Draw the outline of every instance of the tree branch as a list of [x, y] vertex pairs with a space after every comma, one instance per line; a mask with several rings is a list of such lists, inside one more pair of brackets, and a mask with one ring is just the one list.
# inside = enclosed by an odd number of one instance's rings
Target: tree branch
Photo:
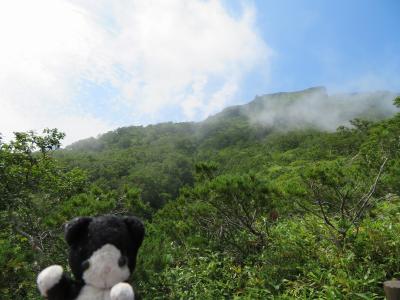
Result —
[[370, 199], [374, 193], [376, 189], [377, 184], [382, 174], [385, 165], [388, 160], [387, 156], [381, 165], [378, 173], [373, 183], [370, 188], [368, 193], [362, 197], [358, 203], [359, 205], [362, 201], [362, 204], [360, 208], [353, 218], [351, 223], [355, 224], [362, 215]]

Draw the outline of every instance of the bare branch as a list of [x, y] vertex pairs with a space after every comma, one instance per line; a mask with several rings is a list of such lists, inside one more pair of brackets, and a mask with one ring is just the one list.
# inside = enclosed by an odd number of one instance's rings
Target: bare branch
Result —
[[43, 248], [43, 244], [31, 235], [21, 229], [17, 227], [15, 227], [14, 230], [21, 235], [28, 239], [30, 244], [31, 244], [32, 248], [39, 251], [43, 253], [44, 251], [44, 249], [39, 246], [39, 242]]
[[378, 173], [376, 177], [367, 194], [361, 198], [358, 204], [362, 202], [362, 204], [360, 208], [356, 214], [355, 215], [351, 222], [355, 224], [362, 215], [369, 202], [370, 199], [375, 192], [377, 184], [381, 176], [384, 169], [385, 165], [388, 160], [387, 156], [381, 165]]

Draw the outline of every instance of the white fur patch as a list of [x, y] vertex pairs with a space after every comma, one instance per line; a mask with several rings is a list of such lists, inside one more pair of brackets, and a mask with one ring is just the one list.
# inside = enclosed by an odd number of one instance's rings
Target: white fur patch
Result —
[[102, 289], [94, 287], [89, 285], [85, 285], [81, 290], [79, 295], [76, 300], [110, 300], [110, 290], [108, 289]]
[[53, 265], [48, 267], [41, 272], [40, 273], [37, 278], [37, 284], [40, 292], [42, 296], [47, 296], [48, 291], [58, 283], [62, 277], [63, 273], [63, 269], [61, 266], [57, 265]]
[[118, 283], [112, 288], [110, 293], [111, 299], [112, 300], [134, 300], [134, 293], [132, 287], [127, 283]]
[[97, 288], [104, 289], [109, 289], [116, 284], [126, 280], [130, 277], [130, 272], [128, 266], [119, 267], [118, 262], [121, 256], [120, 250], [113, 245], [107, 244], [95, 251], [89, 259], [89, 268], [83, 272], [83, 278], [86, 284], [91, 285]]

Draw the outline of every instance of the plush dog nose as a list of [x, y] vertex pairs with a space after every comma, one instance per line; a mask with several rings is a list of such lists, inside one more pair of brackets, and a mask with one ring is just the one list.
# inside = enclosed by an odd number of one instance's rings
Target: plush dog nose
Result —
[[125, 266], [127, 262], [127, 258], [125, 256], [121, 256], [118, 261], [119, 266], [121, 267]]
[[82, 267], [83, 271], [87, 270], [90, 266], [90, 264], [88, 260], [86, 260], [82, 263]]

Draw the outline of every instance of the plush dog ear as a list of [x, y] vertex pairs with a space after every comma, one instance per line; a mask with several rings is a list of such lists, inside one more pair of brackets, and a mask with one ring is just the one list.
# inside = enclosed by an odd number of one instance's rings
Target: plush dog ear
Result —
[[138, 218], [131, 216], [129, 217], [124, 217], [124, 221], [128, 229], [130, 235], [136, 243], [137, 249], [140, 247], [144, 238], [145, 230], [144, 225]]
[[91, 217], [77, 217], [72, 220], [66, 224], [65, 229], [65, 238], [69, 246], [71, 246], [77, 242], [87, 231], [87, 228], [92, 219]]

